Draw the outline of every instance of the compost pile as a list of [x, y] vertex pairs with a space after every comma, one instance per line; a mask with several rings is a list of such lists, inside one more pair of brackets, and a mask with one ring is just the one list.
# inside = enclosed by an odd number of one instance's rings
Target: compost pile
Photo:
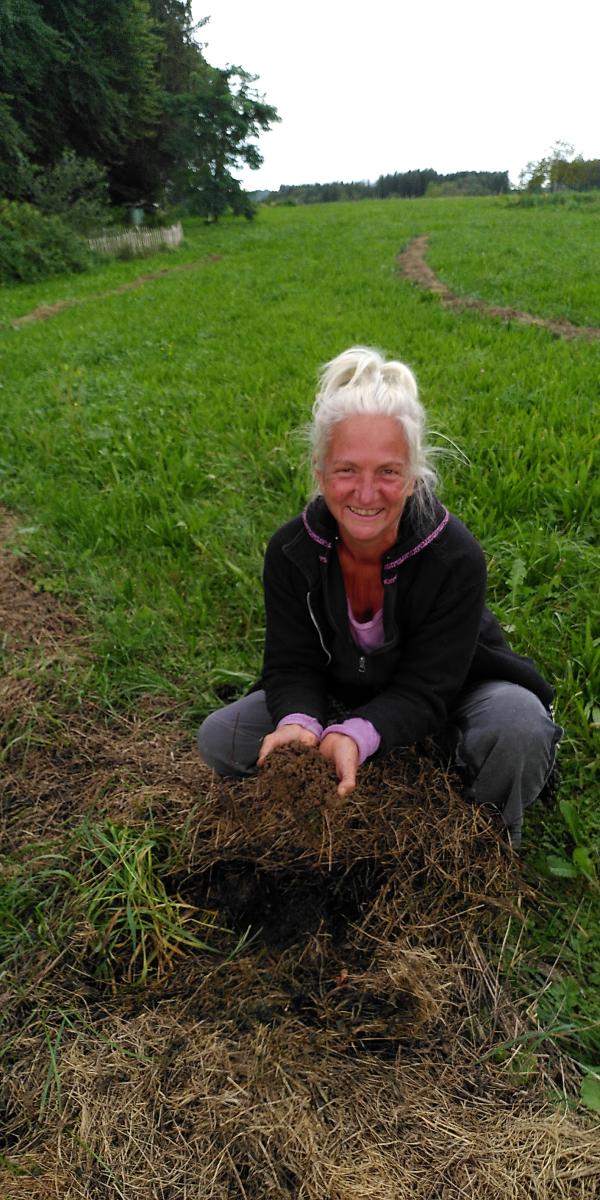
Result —
[[[529, 900], [523, 872], [493, 815], [465, 804], [457, 781], [425, 752], [362, 769], [354, 795], [340, 803], [331, 769], [315, 751], [294, 746], [274, 753], [258, 777], [238, 783], [218, 782], [198, 761], [188, 733], [165, 706], [103, 725], [91, 709], [57, 715], [42, 667], [26, 688], [17, 675], [0, 694], [0, 714], [6, 727], [36, 730], [8, 751], [0, 797], [0, 833], [14, 851], [54, 837], [57, 848], [90, 812], [141, 831], [150, 824], [172, 830], [187, 849], [171, 889], [188, 904], [215, 914], [212, 954], [188, 951], [143, 986], [96, 978], [85, 928], [65, 938], [31, 926], [31, 953], [0, 976], [0, 1006], [4, 1022], [0, 1091], [0, 1195], [3, 1200], [290, 1200], [455, 1200], [592, 1198], [600, 1194], [600, 1135], [594, 1123], [557, 1103], [565, 1082], [556, 1046], [535, 1036], [534, 1005], [516, 1006], [508, 986], [523, 905]], [[26, 653], [72, 655], [81, 631], [32, 602], [38, 632]]]

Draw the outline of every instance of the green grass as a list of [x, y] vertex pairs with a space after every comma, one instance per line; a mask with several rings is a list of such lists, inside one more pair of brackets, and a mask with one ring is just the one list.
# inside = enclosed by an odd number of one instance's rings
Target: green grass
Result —
[[189, 950], [231, 957], [242, 947], [245, 939], [231, 940], [228, 948], [218, 935], [230, 933], [217, 926], [217, 913], [197, 909], [174, 893], [169, 881], [183, 860], [181, 838], [158, 828], [132, 829], [108, 820], [92, 823], [86, 820], [71, 833], [67, 846], [59, 849], [51, 844], [27, 846], [26, 851], [0, 859], [0, 957], [4, 982], [16, 968], [13, 984], [19, 974], [19, 963], [41, 952], [51, 956], [69, 953], [85, 961], [89, 975], [112, 986], [117, 981], [143, 985], [168, 973], [176, 957]]
[[600, 325], [600, 252], [598, 246], [598, 231], [600, 224], [600, 194], [586, 196], [587, 204], [543, 205], [532, 208], [521, 207], [512, 197], [474, 203], [451, 232], [447, 223], [434, 229], [429, 255], [430, 264], [454, 290], [477, 296], [490, 303], [515, 307], [541, 316], [565, 319], [579, 325]]
[[[18, 544], [32, 555], [37, 586], [79, 601], [93, 630], [95, 658], [83, 676], [68, 687], [108, 708], [133, 706], [148, 691], [173, 696], [191, 723], [217, 703], [215, 689], [226, 683], [244, 689], [259, 671], [262, 639], [261, 558], [269, 533], [302, 506], [308, 486], [302, 439], [295, 431], [308, 420], [318, 365], [352, 343], [374, 344], [411, 363], [439, 446], [457, 443], [466, 459], [441, 455], [442, 497], [482, 541], [489, 561], [490, 602], [509, 630], [514, 647], [533, 656], [556, 687], [558, 717], [565, 726], [563, 793], [578, 811], [584, 845], [595, 859], [600, 831], [596, 788], [597, 684], [600, 647], [590, 616], [597, 607], [594, 536], [600, 343], [558, 341], [546, 331], [450, 310], [397, 275], [395, 258], [412, 235], [431, 233], [430, 262], [454, 289], [540, 314], [600, 325], [596, 205], [518, 208], [499, 200], [390, 201], [263, 210], [255, 223], [188, 224], [186, 244], [172, 255], [102, 266], [87, 275], [58, 277], [43, 285], [6, 289], [2, 298], [0, 499], [24, 515]], [[535, 943], [546, 958], [558, 939], [590, 1013], [600, 1014], [589, 972], [600, 947], [598, 886], [580, 875], [551, 883], [561, 905], [548, 928], [540, 920]], [[570, 857], [574, 845], [563, 819], [532, 818], [528, 855], [539, 871], [549, 874], [548, 855]], [[221, 257], [195, 269], [154, 279], [140, 289], [93, 300], [128, 279], [212, 255]], [[37, 306], [69, 298], [87, 300], [47, 321], [14, 328], [7, 322]], [[573, 921], [586, 932], [572, 948]]]

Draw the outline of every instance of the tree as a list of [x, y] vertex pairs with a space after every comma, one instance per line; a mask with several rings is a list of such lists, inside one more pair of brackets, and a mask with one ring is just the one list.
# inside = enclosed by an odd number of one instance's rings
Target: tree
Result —
[[559, 141], [550, 150], [547, 156], [535, 163], [530, 161], [521, 173], [520, 180], [521, 187], [529, 192], [549, 191], [554, 192], [568, 190], [580, 192], [600, 188], [600, 160], [586, 160], [580, 155], [575, 155], [574, 148], [571, 144]]
[[102, 4], [90, 4], [85, 0], [48, 0], [58, 25], [70, 46], [68, 69], [64, 74], [61, 99], [63, 107], [62, 145], [54, 148], [53, 160], [68, 146], [83, 158], [92, 158], [107, 167], [111, 191], [115, 199], [130, 198], [122, 196], [121, 177], [132, 144], [151, 137], [159, 112], [159, 93], [156, 66], [161, 42], [154, 28], [147, 0], [102, 0]]
[[[47, 168], [57, 162], [67, 147], [83, 159], [94, 159], [108, 169], [112, 183], [127, 155], [130, 144], [151, 132], [158, 116], [158, 82], [155, 69], [160, 43], [154, 28], [147, 0], [106, 0], [94, 5], [85, 0], [0, 0], [0, 74], [3, 80], [4, 121], [0, 141], [3, 164], [30, 163]], [[17, 194], [18, 180], [4, 189], [10, 194]]]
[[158, 113], [151, 134], [139, 137], [129, 148], [126, 160], [120, 166], [115, 186], [119, 190], [123, 199], [133, 199], [150, 203], [161, 200], [184, 162], [187, 148], [187, 122], [185, 101], [192, 90], [194, 76], [204, 63], [201, 44], [196, 41], [197, 32], [207, 23], [208, 17], [194, 22], [191, 9], [191, 0], [148, 0], [154, 30], [159, 40], [159, 51], [155, 66], [158, 88]]
[[235, 213], [251, 214], [251, 207], [239, 182], [232, 173], [244, 163], [254, 170], [264, 161], [255, 143], [260, 131], [269, 129], [272, 123], [279, 120], [276, 109], [265, 101], [253, 88], [256, 78], [239, 67], [214, 68], [203, 60], [193, 79], [189, 95], [173, 97], [173, 138], [179, 151], [172, 156], [182, 164], [169, 186], [172, 196], [180, 201], [187, 196], [190, 210], [216, 220], [230, 205]]
[[587, 191], [600, 188], [600, 160], [584, 160], [582, 156], [578, 155], [570, 161], [557, 160], [552, 163], [550, 169], [550, 191], [566, 190], [579, 191]]
[[40, 5], [36, 0], [0, 0], [0, 78], [3, 84], [0, 99], [0, 193], [19, 198], [27, 192], [31, 156], [35, 159], [45, 140], [55, 140], [56, 119], [51, 93], [47, 103], [43, 99], [52, 80], [63, 68], [68, 56], [66, 43], [58, 31], [45, 21]]
[[66, 168], [89, 178], [90, 161], [106, 170], [112, 202], [149, 205], [166, 197], [184, 201], [189, 190], [191, 208], [216, 217], [227, 205], [250, 216], [251, 206], [233, 172], [242, 162], [255, 168], [262, 160], [254, 139], [279, 116], [252, 87], [256, 79], [238, 67], [215, 69], [206, 62], [196, 34], [206, 21], [194, 22], [189, 0], [0, 0], [0, 190], [8, 197], [35, 201], [33, 182], [60, 165], [62, 187]]
[[49, 168], [32, 167], [30, 174], [30, 199], [46, 215], [61, 215], [69, 227], [83, 234], [90, 234], [109, 220], [109, 200], [106, 170], [93, 160], [80, 158], [71, 150], [65, 150], [59, 160]]
[[[571, 144], [561, 141], [557, 141], [545, 157], [536, 162], [529, 162], [521, 172], [519, 180], [521, 188], [530, 192], [538, 192], [546, 190], [555, 190], [558, 170], [560, 175], [559, 164], [567, 163], [574, 154], [574, 148]], [[552, 186], [553, 178], [555, 187]]]

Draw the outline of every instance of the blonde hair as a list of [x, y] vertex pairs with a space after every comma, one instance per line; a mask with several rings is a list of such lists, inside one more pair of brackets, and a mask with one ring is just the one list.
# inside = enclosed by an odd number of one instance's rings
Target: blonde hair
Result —
[[397, 421], [405, 436], [408, 448], [410, 477], [414, 482], [415, 503], [422, 516], [431, 510], [436, 474], [429, 461], [429, 451], [425, 439], [426, 413], [419, 400], [417, 382], [409, 367], [398, 361], [387, 361], [378, 350], [362, 347], [351, 347], [324, 365], [320, 377], [320, 385], [312, 410], [312, 422], [309, 432], [314, 468], [323, 470], [333, 427], [348, 416], [362, 414], [390, 416]]

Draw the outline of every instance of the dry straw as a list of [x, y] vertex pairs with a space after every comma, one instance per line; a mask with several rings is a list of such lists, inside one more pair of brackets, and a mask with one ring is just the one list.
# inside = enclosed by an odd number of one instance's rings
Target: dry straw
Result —
[[[186, 834], [187, 858], [175, 883], [194, 902], [215, 903], [237, 931], [250, 919], [256, 936], [244, 953], [229, 964], [190, 956], [162, 984], [143, 990], [121, 989], [113, 999], [90, 985], [75, 952], [55, 970], [62, 1017], [51, 1011], [15, 1033], [3, 1081], [8, 1156], [0, 1173], [0, 1194], [12, 1200], [166, 1197], [170, 1200], [241, 1197], [350, 1200], [493, 1196], [499, 1200], [600, 1195], [600, 1136], [592, 1123], [568, 1113], [557, 1102], [556, 1054], [544, 1038], [519, 1068], [520, 1040], [531, 1031], [491, 964], [509, 920], [515, 924], [524, 890], [521, 871], [490, 818], [464, 805], [447, 774], [423, 757], [389, 764], [384, 772], [367, 771], [355, 797], [339, 807], [328, 766], [313, 752], [289, 750], [276, 754], [260, 779], [226, 787], [198, 771], [191, 815], [179, 796], [161, 815]], [[504, 1062], [494, 1061], [494, 1045], [515, 1042]]]

